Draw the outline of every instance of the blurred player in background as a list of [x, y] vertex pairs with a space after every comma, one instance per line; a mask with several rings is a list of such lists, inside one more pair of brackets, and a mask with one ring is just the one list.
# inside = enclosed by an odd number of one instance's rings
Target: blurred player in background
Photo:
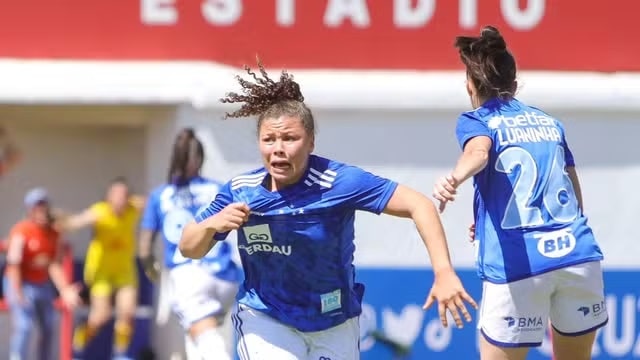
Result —
[[4, 127], [0, 125], [0, 177], [7, 173], [14, 168], [16, 164], [20, 161], [21, 156], [19, 151], [12, 139]]
[[573, 156], [567, 144], [564, 127], [561, 122], [540, 110], [516, 100], [514, 96], [517, 87], [515, 61], [498, 29], [486, 26], [479, 37], [458, 37], [454, 43], [467, 70], [467, 88], [474, 110], [462, 114], [458, 120], [456, 133], [463, 152], [451, 174], [438, 181], [433, 189], [443, 211], [447, 201], [454, 201], [457, 186], [474, 176], [475, 195], [474, 205], [475, 225], [469, 229], [478, 241], [479, 251], [478, 256], [479, 274], [485, 283], [478, 326], [483, 334], [480, 347], [482, 360], [524, 360], [530, 347], [538, 347], [542, 342], [549, 318], [553, 327], [553, 347], [556, 360], [590, 360], [596, 330], [607, 323], [608, 317], [604, 301], [603, 277], [600, 262], [603, 257], [583, 212], [582, 196]]
[[63, 244], [58, 233], [52, 226], [49, 196], [44, 188], [34, 188], [26, 194], [24, 202], [27, 209], [27, 217], [12, 228], [8, 242], [7, 265], [4, 282], [4, 289], [12, 319], [13, 330], [10, 343], [10, 360], [22, 360], [29, 359], [29, 347], [34, 327], [39, 327], [40, 331], [38, 350], [38, 360], [52, 360], [56, 358], [52, 345], [55, 338], [54, 321], [55, 311], [53, 306], [56, 295], [51, 283], [55, 285], [65, 305], [72, 308], [80, 303], [79, 291], [80, 287], [66, 278], [61, 263], [63, 252]]
[[185, 227], [180, 244], [181, 254], [193, 258], [202, 258], [213, 246], [219, 246], [231, 230], [238, 230], [238, 244], [246, 276], [239, 295], [238, 311], [234, 316], [235, 326], [239, 339], [237, 350], [242, 360], [316, 360], [320, 359], [351, 360], [359, 358], [359, 323], [364, 286], [355, 282], [353, 262], [354, 250], [354, 222], [356, 209], [413, 219], [429, 251], [436, 279], [424, 307], [437, 300], [442, 323], [447, 326], [446, 310], [450, 311], [459, 327], [464, 325], [459, 310], [467, 321], [471, 320], [463, 301], [476, 305], [466, 292], [451, 265], [446, 240], [437, 210], [430, 200], [413, 190], [355, 167], [313, 155], [315, 134], [315, 123], [311, 111], [305, 104], [299, 85], [284, 71], [277, 82], [269, 79], [260, 62], [261, 79], [247, 68], [255, 83], [239, 78], [244, 95], [231, 93], [222, 102], [243, 104], [239, 111], [226, 115], [230, 117], [258, 116], [258, 145], [263, 158], [264, 167], [236, 177], [223, 186], [213, 202]]
[[86, 227], [92, 227], [93, 237], [88, 247], [84, 269], [84, 278], [90, 292], [90, 309], [87, 322], [77, 327], [73, 337], [74, 350], [81, 353], [86, 345], [111, 318], [113, 296], [115, 296], [114, 354], [119, 357], [126, 353], [133, 333], [135, 311], [137, 307], [138, 279], [136, 261], [135, 238], [144, 201], [140, 196], [130, 196], [130, 189], [125, 178], [119, 177], [112, 181], [108, 187], [105, 200], [98, 202], [79, 214], [63, 217], [59, 223], [62, 231], [74, 231]]
[[164, 240], [164, 265], [169, 271], [169, 289], [161, 289], [169, 292], [173, 309], [187, 333], [185, 337], [188, 359], [222, 360], [230, 359], [224, 339], [219, 329], [234, 300], [241, 277], [241, 270], [231, 259], [232, 251], [229, 244], [224, 243], [214, 248], [200, 261], [193, 261], [182, 256], [178, 250], [178, 245], [184, 224], [192, 221], [197, 213], [208, 205], [218, 192], [220, 185], [217, 181], [202, 177], [200, 172], [204, 159], [204, 149], [191, 128], [185, 128], [176, 137], [171, 158], [167, 183], [154, 190], [149, 197], [141, 225], [139, 254], [148, 276], [153, 280], [157, 280], [159, 267], [152, 254], [153, 242], [157, 233], [161, 233]]

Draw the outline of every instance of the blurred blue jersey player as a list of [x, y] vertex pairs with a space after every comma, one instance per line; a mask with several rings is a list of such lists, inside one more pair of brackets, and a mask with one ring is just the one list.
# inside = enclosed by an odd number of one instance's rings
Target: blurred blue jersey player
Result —
[[236, 177], [222, 187], [216, 199], [185, 228], [179, 248], [186, 257], [201, 258], [216, 243], [225, 239], [229, 231], [238, 229], [238, 244], [246, 277], [238, 295], [239, 305], [234, 320], [239, 339], [237, 350], [242, 360], [280, 360], [309, 359], [353, 360], [359, 358], [359, 317], [364, 287], [356, 282], [352, 263], [354, 254], [354, 219], [356, 210], [389, 214], [413, 219], [429, 251], [436, 276], [425, 306], [437, 300], [442, 321], [447, 324], [446, 310], [451, 312], [459, 327], [463, 324], [459, 310], [469, 322], [470, 316], [465, 308], [464, 300], [475, 305], [462, 286], [450, 263], [446, 241], [437, 210], [427, 198], [408, 188], [355, 167], [313, 155], [315, 132], [315, 123], [311, 112], [305, 104], [298, 84], [284, 71], [278, 82], [269, 79], [260, 63], [261, 78], [253, 74], [256, 84], [240, 79], [245, 95], [231, 93], [222, 102], [243, 102], [243, 106], [228, 117], [258, 116], [258, 145], [263, 159], [264, 167]]
[[222, 184], [199, 175], [204, 158], [204, 151], [201, 142], [196, 138], [193, 130], [189, 128], [182, 130], [178, 135], [175, 142], [170, 166], [168, 183], [157, 188], [150, 194], [141, 224], [140, 245], [140, 253], [146, 272], [151, 279], [156, 279], [159, 266], [155, 262], [151, 253], [152, 243], [156, 233], [161, 233], [164, 240], [164, 265], [169, 271], [168, 290], [165, 286], [161, 289], [165, 294], [168, 292], [173, 309], [187, 332], [186, 339], [187, 357], [191, 360], [212, 359], [219, 360], [230, 359], [224, 340], [218, 329], [231, 306], [235, 297], [242, 271], [231, 259], [231, 249], [228, 243], [222, 243], [210, 250], [203, 259], [196, 261], [183, 257], [178, 249], [178, 244], [184, 225], [193, 220], [196, 214], [208, 205], [218, 192]]
[[435, 184], [434, 195], [440, 202], [441, 211], [455, 196], [456, 188], [473, 175], [475, 191], [474, 201], [475, 235], [479, 247], [477, 260], [480, 277], [485, 281], [479, 324], [482, 333], [481, 358], [495, 360], [524, 360], [529, 348], [541, 345], [550, 318], [553, 329], [553, 346], [556, 360], [589, 360], [596, 330], [606, 324], [608, 317], [605, 307], [601, 263], [603, 257], [583, 213], [580, 189], [573, 156], [568, 146], [561, 122], [540, 110], [526, 105], [512, 97], [517, 87], [515, 62], [498, 30], [487, 26], [478, 37], [458, 37], [455, 44], [467, 69], [467, 88], [474, 109], [459, 116], [456, 133], [463, 153], [452, 173]]

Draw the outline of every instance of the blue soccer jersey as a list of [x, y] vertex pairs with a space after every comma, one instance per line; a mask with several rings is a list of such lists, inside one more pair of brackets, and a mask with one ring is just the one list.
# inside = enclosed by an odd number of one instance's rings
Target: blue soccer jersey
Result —
[[[395, 182], [374, 175], [359, 168], [312, 155], [306, 172], [299, 182], [277, 192], [270, 192], [263, 185], [267, 172], [264, 168], [236, 177], [224, 186], [210, 206], [195, 218], [199, 222], [217, 213], [230, 203], [245, 202], [251, 210], [249, 220], [238, 230], [238, 243], [245, 275], [245, 281], [238, 295], [239, 303], [263, 312], [274, 318], [301, 331], [320, 331], [337, 325], [360, 314], [364, 285], [356, 283], [353, 263], [354, 251], [354, 222], [356, 209], [378, 214], [383, 211], [397, 186]], [[224, 240], [227, 233], [215, 234], [215, 239]]]
[[[171, 184], [161, 186], [153, 191], [149, 196], [141, 224], [142, 229], [160, 233], [164, 241], [164, 265], [170, 269], [194, 260], [183, 257], [178, 248], [179, 243], [184, 225], [193, 220], [197, 213], [206, 208], [219, 191], [221, 183], [201, 177], [195, 177], [185, 186], [178, 186]], [[201, 260], [197, 260], [213, 274], [226, 280], [237, 281], [240, 275], [239, 267], [231, 260], [232, 250], [229, 244], [221, 243], [216, 246]]]
[[564, 129], [561, 122], [538, 109], [526, 105], [516, 100], [504, 101], [493, 98], [477, 109], [462, 114], [458, 120], [456, 133], [459, 142], [463, 149], [466, 142], [475, 136], [489, 136], [493, 142], [487, 167], [474, 177], [474, 211], [476, 226], [476, 238], [479, 242], [477, 262], [481, 278], [496, 283], [511, 282], [556, 269], [603, 258], [585, 217], [579, 207], [577, 198], [566, 168], [575, 166], [573, 156], [567, 144]]

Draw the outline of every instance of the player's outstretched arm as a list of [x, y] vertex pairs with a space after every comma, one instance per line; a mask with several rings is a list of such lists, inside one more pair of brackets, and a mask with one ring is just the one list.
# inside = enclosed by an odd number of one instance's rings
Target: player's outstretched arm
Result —
[[98, 220], [99, 214], [91, 208], [89, 208], [79, 213], [68, 215], [60, 215], [59, 213], [57, 218], [56, 216], [54, 225], [57, 230], [63, 232], [74, 232], [86, 227], [93, 226]]
[[228, 205], [219, 212], [199, 222], [192, 221], [184, 227], [179, 245], [179, 249], [182, 255], [187, 258], [196, 259], [203, 258], [216, 243], [214, 236], [217, 233], [226, 233], [240, 228], [248, 219], [250, 210], [246, 204], [242, 203], [233, 203]]
[[434, 198], [440, 202], [439, 207], [440, 212], [444, 211], [447, 202], [454, 201], [457, 187], [471, 177], [483, 170], [487, 165], [489, 158], [489, 152], [492, 145], [492, 139], [487, 136], [476, 136], [469, 140], [465, 144], [463, 152], [450, 175], [438, 180], [434, 186], [433, 194]]
[[450, 259], [447, 241], [439, 215], [433, 203], [424, 195], [403, 185], [399, 185], [386, 206], [384, 212], [391, 215], [413, 219], [419, 233], [428, 251], [434, 273], [434, 283], [424, 306], [426, 310], [432, 303], [437, 302], [441, 321], [445, 327], [448, 323], [446, 314], [447, 310], [451, 313], [458, 327], [463, 327], [463, 321], [460, 312], [466, 321], [471, 321], [471, 317], [464, 304], [465, 301], [477, 309], [477, 304], [468, 294], [462, 285], [454, 270]]
[[422, 194], [414, 190], [399, 184], [394, 193], [390, 199], [384, 211], [384, 213], [400, 217], [410, 218], [414, 220], [418, 231], [428, 251], [434, 272], [447, 271], [454, 271], [450, 259], [448, 247], [443, 227], [441, 223], [440, 218], [432, 201]]

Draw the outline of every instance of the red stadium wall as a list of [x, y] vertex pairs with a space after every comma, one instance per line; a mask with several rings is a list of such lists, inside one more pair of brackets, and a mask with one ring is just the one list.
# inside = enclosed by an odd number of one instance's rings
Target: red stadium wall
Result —
[[182, 59], [203, 60], [239, 65], [253, 61], [256, 54], [260, 54], [270, 66], [294, 68], [405, 69], [460, 69], [452, 44], [454, 36], [461, 33], [475, 34], [483, 24], [494, 24], [501, 28], [524, 69], [555, 70], [594, 70], [599, 71], [640, 70], [640, 62], [634, 60], [640, 53], [640, 42], [627, 39], [635, 32], [635, 16], [640, 10], [640, 2], [633, 0], [619, 0], [614, 3], [578, 0], [446, 0], [332, 0], [318, 1], [284, 0], [247, 1], [239, 0], [183, 0], [99, 1], [70, 0], [60, 1], [22, 0], [6, 2], [0, 15], [0, 57], [128, 60], [135, 59], [174, 60]]

